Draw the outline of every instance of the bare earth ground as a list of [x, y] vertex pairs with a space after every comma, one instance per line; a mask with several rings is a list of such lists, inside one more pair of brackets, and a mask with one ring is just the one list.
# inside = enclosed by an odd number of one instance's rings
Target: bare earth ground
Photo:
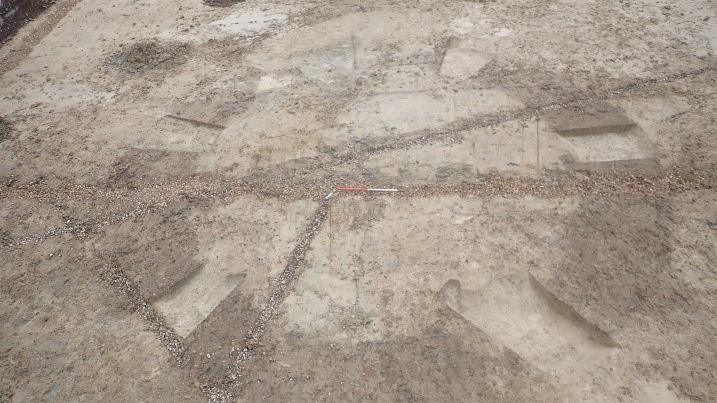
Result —
[[[717, 4], [712, 1], [413, 1], [215, 2], [60, 0], [0, 49], [0, 401], [583, 401], [668, 402], [717, 401]], [[394, 195], [339, 194], [324, 199], [338, 184], [400, 188]]]

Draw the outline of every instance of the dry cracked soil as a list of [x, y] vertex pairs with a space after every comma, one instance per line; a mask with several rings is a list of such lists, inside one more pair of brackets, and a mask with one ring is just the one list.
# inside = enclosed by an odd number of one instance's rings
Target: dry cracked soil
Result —
[[[0, 46], [0, 402], [47, 401], [229, 401], [714, 402], [717, 398], [717, 4], [713, 0], [637, 1], [519, 0], [211, 1], [57, 0]], [[0, 2], [0, 26], [13, 18], [26, 2]], [[336, 191], [343, 186], [398, 189], [391, 193]]]

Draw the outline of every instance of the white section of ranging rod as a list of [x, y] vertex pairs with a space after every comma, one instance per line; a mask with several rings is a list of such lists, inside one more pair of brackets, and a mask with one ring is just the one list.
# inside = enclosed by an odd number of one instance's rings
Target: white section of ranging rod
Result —
[[367, 191], [374, 192], [398, 192], [398, 189], [393, 188], [381, 189], [368, 188]]

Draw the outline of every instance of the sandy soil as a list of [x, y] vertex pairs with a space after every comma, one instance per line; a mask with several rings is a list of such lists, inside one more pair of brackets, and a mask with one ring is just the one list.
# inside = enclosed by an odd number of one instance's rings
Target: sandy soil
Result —
[[[717, 400], [717, 8], [713, 1], [588, 2], [567, 0], [513, 1], [208, 1], [204, 2], [59, 0], [0, 49], [0, 401], [579, 401], [672, 402]], [[392, 195], [334, 192], [342, 184], [398, 188]]]

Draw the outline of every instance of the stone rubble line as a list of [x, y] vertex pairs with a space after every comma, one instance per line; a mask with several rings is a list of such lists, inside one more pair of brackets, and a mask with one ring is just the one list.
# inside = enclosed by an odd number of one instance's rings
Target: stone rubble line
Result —
[[[478, 177], [474, 181], [450, 184], [405, 186], [387, 193], [395, 197], [432, 197], [446, 195], [458, 195], [466, 197], [529, 196], [548, 198], [566, 196], [615, 196], [623, 194], [648, 195], [679, 193], [689, 191], [715, 188], [717, 181], [717, 165], [698, 169], [673, 169], [657, 175], [643, 175], [626, 172], [607, 172], [593, 173], [588, 176], [564, 173], [555, 173], [539, 177], [505, 176], [494, 174]], [[325, 193], [323, 187], [299, 186], [300, 191], [293, 190], [291, 185], [283, 185], [273, 188], [264, 186], [258, 189], [236, 182], [221, 181], [209, 183], [194, 181], [190, 186], [182, 185], [181, 179], [172, 184], [141, 189], [121, 196], [135, 201], [135, 207], [128, 210], [104, 213], [79, 223], [67, 221], [66, 225], [52, 228], [43, 233], [26, 235], [13, 239], [0, 239], [0, 247], [16, 247], [41, 243], [56, 236], [69, 235], [81, 238], [97, 233], [106, 227], [143, 217], [148, 214], [159, 212], [171, 205], [183, 201], [192, 202], [218, 200], [227, 202], [241, 195], [254, 195], [285, 200], [312, 200]], [[38, 192], [42, 194], [42, 189], [30, 189], [24, 192], [12, 192], [12, 196], [0, 194], [0, 200], [13, 197], [31, 199], [42, 199], [35, 196]], [[97, 195], [108, 200], [117, 200], [118, 194], [101, 190]], [[92, 191], [82, 192], [83, 197], [92, 198]]]
[[210, 398], [210, 402], [228, 402], [233, 400], [233, 391], [239, 385], [247, 362], [253, 358], [255, 351], [259, 348], [268, 325], [275, 315], [286, 298], [291, 292], [298, 278], [305, 263], [305, 258], [313, 240], [319, 232], [321, 227], [327, 218], [330, 205], [330, 199], [323, 199], [308, 224], [288, 258], [285, 267], [275, 282], [276, 286], [273, 289], [267, 302], [249, 331], [241, 347], [232, 347], [230, 354], [230, 368], [228, 374], [218, 382], [202, 385], [202, 389]]
[[142, 297], [139, 286], [127, 276], [125, 272], [120, 268], [114, 265], [108, 264], [103, 267], [100, 273], [100, 278], [124, 296], [129, 304], [129, 310], [138, 313], [149, 329], [155, 333], [162, 344], [168, 351], [173, 358], [175, 362], [180, 368], [185, 366], [186, 361], [186, 350], [182, 340], [177, 334], [172, 327], [166, 324], [164, 317], [145, 299]]
[[101, 200], [110, 205], [128, 201], [133, 207], [127, 210], [113, 211], [104, 211], [99, 215], [77, 223], [67, 220], [65, 225], [49, 229], [45, 233], [25, 235], [15, 239], [0, 239], [0, 247], [14, 247], [41, 243], [50, 238], [63, 235], [70, 235], [83, 238], [97, 232], [106, 227], [141, 217], [147, 214], [160, 211], [174, 203], [184, 200], [191, 201], [233, 197], [242, 191], [241, 186], [231, 185], [226, 181], [202, 180], [180, 178], [164, 184], [151, 184], [143, 188], [121, 189], [97, 189], [91, 186], [77, 185], [63, 186], [60, 190], [33, 185], [25, 185], [18, 187], [7, 187], [0, 190], [0, 199], [20, 199], [52, 204], [70, 199], [79, 200], [88, 199], [92, 201]]

